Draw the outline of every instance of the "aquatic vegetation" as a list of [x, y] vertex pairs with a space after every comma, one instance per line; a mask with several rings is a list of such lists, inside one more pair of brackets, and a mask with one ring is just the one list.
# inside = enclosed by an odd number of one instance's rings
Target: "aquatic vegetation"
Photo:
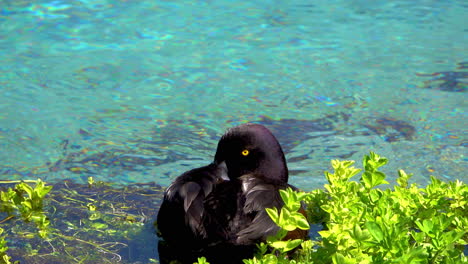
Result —
[[0, 192], [0, 211], [8, 213], [7, 219], [15, 217], [19, 213], [25, 222], [34, 222], [39, 230], [38, 233], [41, 238], [46, 238], [48, 234], [48, 227], [50, 223], [43, 211], [43, 198], [49, 193], [53, 186], [45, 186], [45, 183], [39, 179], [35, 181], [36, 185], [34, 188], [23, 181], [18, 183], [14, 188], [8, 188], [8, 190]]
[[6, 251], [8, 250], [7, 241], [5, 240], [6, 236], [4, 234], [3, 236], [4, 229], [0, 227], [0, 263], [8, 264], [15, 263], [15, 264], [18, 263], [17, 261], [13, 262], [11, 262], [11, 257], [7, 255]]
[[[52, 186], [45, 186], [45, 183], [39, 179], [36, 181], [32, 181], [37, 185], [33, 188], [25, 182], [20, 182], [13, 188], [9, 188], [5, 191], [0, 191], [0, 212], [4, 212], [7, 213], [7, 217], [3, 220], [0, 223], [7, 221], [19, 215], [25, 222], [34, 222], [39, 230], [38, 233], [41, 238], [47, 238], [49, 229], [48, 228], [50, 223], [43, 211], [43, 199], [49, 192], [52, 188]], [[8, 249], [7, 242], [4, 235], [4, 229], [0, 227], [0, 253], [2, 263], [11, 263], [11, 257], [5, 253]], [[0, 183], [13, 183], [16, 181], [4, 181]]]
[[[5, 217], [1, 222], [4, 233], [0, 238], [0, 257], [7, 258], [24, 263], [114, 263], [120, 261], [127, 263], [142, 261], [147, 263], [156, 258], [156, 236], [149, 223], [154, 216], [158, 203], [162, 197], [162, 187], [154, 184], [137, 184], [124, 187], [118, 186], [114, 187], [110, 184], [97, 181], [90, 177], [87, 184], [79, 184], [69, 181], [65, 181], [53, 185], [54, 192], [46, 193], [53, 186], [47, 186], [41, 180], [31, 181], [36, 183], [35, 189], [27, 183], [22, 182], [11, 188], [11, 182], [2, 182], [8, 189], [2, 192], [2, 212], [16, 214], [23, 217]], [[27, 190], [32, 189], [31, 203], [34, 209], [32, 214], [21, 213], [27, 209], [15, 209], [12, 205], [29, 207], [29, 196], [25, 195], [23, 203], [14, 196], [12, 200], [5, 197], [12, 197], [11, 190], [16, 193], [22, 193], [22, 189]], [[25, 221], [34, 221], [38, 227], [38, 231], [33, 230]], [[38, 214], [45, 217], [33, 217]], [[31, 220], [26, 218], [31, 215]]]

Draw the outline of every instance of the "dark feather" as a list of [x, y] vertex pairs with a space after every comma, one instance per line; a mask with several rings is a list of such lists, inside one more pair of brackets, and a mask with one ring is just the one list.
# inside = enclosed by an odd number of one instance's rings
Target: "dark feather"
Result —
[[223, 173], [222, 168], [213, 164], [207, 166], [191, 170], [181, 175], [167, 188], [162, 205], [158, 213], [157, 224], [159, 233], [168, 241], [177, 241], [177, 243], [189, 245], [206, 238], [207, 234], [203, 224], [203, 219], [206, 217], [205, 212], [205, 200], [211, 193], [215, 185], [223, 180]]

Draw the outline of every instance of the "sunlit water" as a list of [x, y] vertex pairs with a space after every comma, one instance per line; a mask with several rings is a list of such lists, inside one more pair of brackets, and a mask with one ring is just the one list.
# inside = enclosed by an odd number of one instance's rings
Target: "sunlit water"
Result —
[[[305, 190], [320, 188], [326, 181], [322, 172], [329, 169], [331, 159], [355, 159], [360, 167], [362, 156], [372, 150], [388, 158], [390, 162], [384, 169], [393, 184], [399, 168], [414, 174], [414, 181], [426, 185], [431, 175], [444, 179], [467, 181], [467, 94], [467, 1], [376, 1], [372, 0], [272, 1], [91, 1], [38, 1], [0, 0], [0, 179], [42, 179], [49, 182], [70, 178], [83, 183], [90, 175], [96, 180], [126, 184], [152, 182], [165, 187], [185, 170], [207, 164], [212, 160], [218, 139], [227, 128], [245, 122], [259, 122], [272, 129], [285, 149], [291, 174], [290, 182]], [[155, 253], [145, 254], [136, 252], [137, 258], [147, 259]]]
[[415, 174], [414, 181], [426, 184], [430, 176], [467, 181], [466, 145], [467, 105], [467, 6], [466, 1], [367, 1], [363, 0], [291, 1], [71, 1], [35, 1], [3, 0], [0, 7], [0, 174], [2, 179], [43, 179], [50, 182], [59, 179], [70, 178], [82, 181], [91, 176], [98, 180], [125, 183], [153, 181], [165, 187], [186, 169], [207, 164], [212, 160], [218, 139], [228, 127], [249, 121], [269, 124], [285, 146], [292, 183], [306, 190], [320, 187], [326, 182], [322, 171], [330, 169], [330, 159], [352, 159], [360, 161], [363, 155], [373, 150], [391, 160], [384, 170], [393, 182], [399, 168]]

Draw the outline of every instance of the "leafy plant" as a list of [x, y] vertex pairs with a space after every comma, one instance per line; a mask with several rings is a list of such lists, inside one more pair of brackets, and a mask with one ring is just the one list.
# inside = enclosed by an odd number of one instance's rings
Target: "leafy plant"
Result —
[[196, 264], [209, 264], [209, 263], [206, 259], [205, 257], [201, 257], [199, 258], [198, 258], [197, 262], [193, 263]]
[[[385, 174], [378, 169], [387, 163], [386, 159], [372, 152], [363, 159], [363, 169], [359, 183], [350, 179], [362, 171], [353, 167], [354, 161], [331, 161], [334, 173], [324, 172], [329, 183], [324, 186], [325, 190], [316, 190], [307, 194], [290, 190], [282, 191], [281, 196], [286, 205], [279, 211], [275, 209], [267, 209], [268, 214], [281, 229], [277, 236], [269, 239], [266, 244], [259, 244], [259, 253], [255, 258], [243, 261], [247, 264], [286, 263], [332, 263], [336, 264], [355, 263], [466, 263], [468, 258], [462, 253], [468, 242], [468, 186], [460, 181], [445, 183], [431, 176], [431, 183], [423, 189], [414, 184], [409, 184], [410, 175], [400, 169], [396, 187], [392, 189], [377, 189], [379, 185], [388, 183], [385, 179]], [[310, 223], [324, 223], [325, 229], [319, 232], [321, 238], [317, 240], [301, 241], [282, 241], [285, 231], [306, 226], [297, 214], [301, 199], [307, 203], [309, 219]], [[300, 244], [299, 249], [289, 258], [285, 253]], [[267, 251], [269, 245], [273, 252]]]
[[17, 211], [26, 222], [34, 222], [39, 229], [38, 233], [40, 237], [45, 238], [48, 233], [48, 227], [50, 223], [47, 217], [43, 212], [43, 198], [49, 193], [53, 186], [46, 186], [44, 182], [39, 179], [36, 181], [32, 181], [36, 183], [34, 188], [29, 185], [25, 182], [20, 182], [13, 188], [8, 188], [8, 190], [0, 192], [0, 210], [8, 213], [8, 217], [14, 217]]
[[[39, 230], [38, 233], [40, 237], [45, 238], [48, 234], [48, 227], [50, 223], [47, 217], [43, 212], [43, 199], [52, 188], [52, 186], [47, 186], [39, 179], [31, 182], [37, 183], [34, 188], [29, 185], [25, 182], [20, 182], [13, 188], [8, 188], [8, 190], [0, 192], [0, 211], [6, 212], [8, 215], [5, 219], [1, 221], [2, 223], [15, 217], [18, 212], [25, 222], [34, 222]], [[0, 263], [11, 264], [11, 258], [5, 253], [8, 249], [6, 243], [5, 236], [0, 236]], [[0, 235], [4, 232], [4, 228], [0, 228]]]
[[19, 263], [18, 261], [12, 262], [11, 261], [11, 257], [7, 255], [6, 251], [8, 250], [7, 242], [5, 239], [5, 235], [2, 235], [4, 231], [4, 229], [2, 228], [0, 228], [0, 263], [5, 264], [15, 264]]
[[[34, 222], [33, 218], [24, 218], [18, 209], [8, 202], [0, 201], [0, 210], [4, 209], [3, 214], [4, 219], [0, 220], [0, 224], [6, 233], [5, 240], [14, 241], [15, 246], [8, 247], [2, 247], [2, 238], [0, 234], [0, 264], [3, 264], [1, 252], [7, 252], [9, 256], [22, 263], [35, 263], [39, 264], [52, 263], [130, 263], [136, 259], [145, 258], [143, 263], [160, 263], [148, 252], [153, 250], [149, 243], [156, 245], [155, 237], [143, 224], [156, 216], [155, 204], [161, 199], [164, 191], [161, 186], [154, 184], [138, 184], [123, 186], [97, 181], [81, 184], [66, 180], [54, 184], [53, 190], [43, 197], [42, 211], [48, 216], [44, 219], [50, 219], [46, 239], [36, 235], [36, 225], [29, 225], [26, 221]], [[6, 194], [11, 190], [16, 191], [19, 181], [0, 181], [5, 186], [2, 190]], [[135, 254], [130, 257], [128, 252], [137, 248], [140, 255]], [[34, 189], [36, 181], [23, 180]], [[29, 197], [26, 192], [21, 192], [25, 199]], [[141, 253], [143, 249], [147, 250], [146, 254]]]
[[309, 225], [305, 216], [298, 211], [301, 207], [301, 202], [307, 194], [303, 192], [295, 192], [290, 187], [285, 190], [280, 190], [280, 194], [285, 204], [279, 211], [275, 208], [267, 208], [266, 210], [271, 219], [280, 227], [280, 231], [275, 236], [271, 237], [267, 240], [267, 244], [272, 248], [282, 253], [285, 253], [295, 248], [301, 244], [302, 240], [298, 239], [283, 241], [289, 231], [292, 231], [298, 229], [307, 230], [309, 229]]

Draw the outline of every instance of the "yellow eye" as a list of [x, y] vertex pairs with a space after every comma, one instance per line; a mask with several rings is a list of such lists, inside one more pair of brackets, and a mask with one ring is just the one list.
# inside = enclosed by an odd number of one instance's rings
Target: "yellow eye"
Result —
[[244, 150], [240, 153], [244, 156], [248, 156], [249, 154], [249, 150], [246, 149]]

